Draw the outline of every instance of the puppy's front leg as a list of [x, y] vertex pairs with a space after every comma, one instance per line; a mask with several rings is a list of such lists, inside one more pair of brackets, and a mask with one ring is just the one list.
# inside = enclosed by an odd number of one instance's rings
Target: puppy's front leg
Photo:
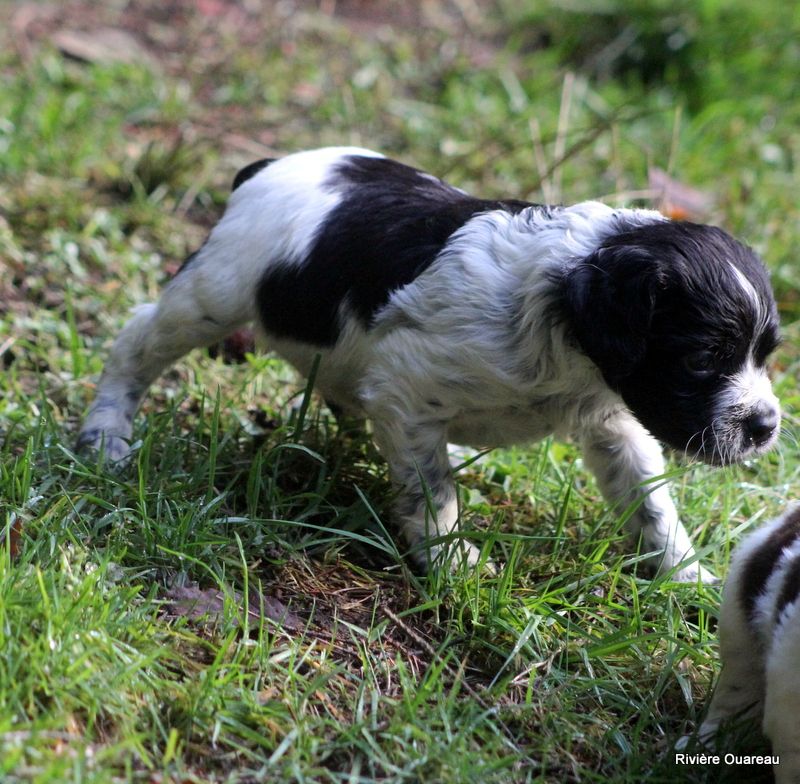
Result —
[[[581, 437], [585, 465], [593, 472], [606, 499], [620, 511], [638, 502], [627, 524], [633, 534], [642, 537], [642, 545], [646, 551], [657, 551], [662, 554], [654, 559], [658, 573], [666, 573], [695, 554], [687, 533], [679, 519], [675, 506], [663, 481], [649, 482], [655, 477], [663, 475], [665, 469], [663, 457], [659, 444], [632, 415], [624, 410], [585, 429]], [[699, 577], [705, 582], [715, 582], [714, 576], [695, 561], [674, 573], [673, 580], [691, 582]]]
[[719, 638], [722, 667], [708, 712], [697, 734], [703, 745], [710, 746], [721, 724], [730, 719], [757, 716], [762, 712], [765, 682], [765, 675], [759, 654], [759, 642], [747, 619], [741, 599], [740, 569], [735, 580], [733, 569], [724, 590], [719, 619]]
[[448, 458], [445, 423], [420, 415], [414, 415], [390, 406], [377, 411], [373, 408], [369, 415], [373, 423], [375, 440], [388, 463], [393, 484], [398, 492], [395, 514], [403, 536], [412, 549], [411, 554], [415, 561], [426, 570], [438, 560], [451, 559], [452, 566], [465, 559], [470, 564], [478, 563], [480, 550], [464, 540], [439, 544], [433, 540], [458, 530], [458, 508], [456, 491]]

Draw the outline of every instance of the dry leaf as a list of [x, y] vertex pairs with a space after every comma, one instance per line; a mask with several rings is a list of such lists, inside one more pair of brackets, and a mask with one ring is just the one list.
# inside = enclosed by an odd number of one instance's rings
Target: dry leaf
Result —
[[104, 63], [118, 62], [125, 63], [143, 63], [152, 67], [155, 63], [149, 52], [130, 34], [122, 30], [114, 28], [101, 28], [91, 32], [71, 30], [60, 30], [53, 34], [52, 41], [63, 54], [74, 59], [91, 63], [99, 62]]
[[9, 553], [12, 560], [17, 558], [21, 551], [21, 544], [22, 522], [19, 517], [11, 512], [9, 525], [2, 530], [2, 545], [8, 544]]
[[674, 179], [662, 169], [655, 167], [651, 167], [648, 172], [649, 188], [657, 194], [660, 201], [659, 210], [672, 219], [681, 220], [703, 220], [714, 208], [714, 198], [711, 193], [694, 188]]

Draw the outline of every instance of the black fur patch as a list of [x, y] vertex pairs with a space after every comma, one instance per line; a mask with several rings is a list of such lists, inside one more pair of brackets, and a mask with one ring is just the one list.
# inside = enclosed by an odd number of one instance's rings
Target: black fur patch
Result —
[[261, 279], [257, 295], [262, 324], [267, 332], [319, 346], [333, 346], [340, 334], [339, 313], [343, 304], [368, 328], [378, 310], [386, 304], [392, 292], [411, 282], [431, 264], [454, 233], [478, 213], [495, 210], [517, 213], [532, 205], [518, 200], [493, 201], [474, 198], [418, 170], [389, 159], [354, 155], [346, 157], [335, 169], [324, 186], [342, 194], [342, 200], [330, 214], [315, 238], [307, 259], [302, 262], [274, 266]]
[[234, 191], [242, 184], [254, 176], [264, 168], [277, 159], [265, 158], [250, 164], [238, 171], [234, 178], [231, 190]]
[[800, 537], [800, 507], [788, 515], [781, 526], [772, 532], [756, 551], [751, 553], [742, 571], [742, 577], [739, 589], [739, 599], [749, 620], [753, 620], [756, 601], [763, 592], [767, 581], [774, 569], [784, 549], [789, 546]]

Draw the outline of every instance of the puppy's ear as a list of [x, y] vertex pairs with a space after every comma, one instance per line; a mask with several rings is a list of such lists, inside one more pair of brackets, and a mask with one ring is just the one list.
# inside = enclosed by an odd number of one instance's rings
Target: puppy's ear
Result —
[[658, 294], [664, 287], [666, 282], [662, 266], [648, 249], [624, 244], [612, 245], [607, 244], [581, 261], [567, 273], [565, 280], [565, 299], [567, 320], [582, 350], [600, 369], [607, 383], [617, 390], [621, 381], [632, 374], [645, 355]]

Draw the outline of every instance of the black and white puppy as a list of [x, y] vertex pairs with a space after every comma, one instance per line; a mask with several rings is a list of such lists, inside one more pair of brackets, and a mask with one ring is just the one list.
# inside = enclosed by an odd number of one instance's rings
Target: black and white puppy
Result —
[[[79, 438], [79, 446], [102, 447], [111, 460], [127, 455], [133, 416], [146, 389], [166, 367], [194, 347], [215, 343], [247, 322], [257, 321], [273, 349], [306, 375], [320, 353], [316, 386], [331, 405], [369, 419], [399, 494], [395, 512], [406, 538], [424, 562], [443, 549], [431, 540], [454, 531], [458, 518], [457, 498], [448, 460], [447, 442], [483, 447], [533, 441], [549, 435], [577, 438], [607, 500], [623, 509], [637, 503], [629, 524], [665, 572], [695, 554], [663, 482], [651, 482], [665, 471], [659, 441], [708, 463], [727, 464], [765, 452], [778, 436], [780, 413], [764, 364], [779, 340], [776, 309], [765, 268], [753, 252], [717, 228], [669, 221], [654, 211], [611, 208], [592, 201], [566, 207], [477, 199], [423, 172], [360, 148], [328, 148], [252, 164], [237, 175], [227, 210], [202, 247], [167, 286], [159, 303], [140, 305], [115, 342]], [[693, 580], [704, 571], [695, 563], [675, 571], [676, 579]], [[462, 541], [463, 553], [473, 562], [477, 550]]]
[[800, 508], [796, 505], [743, 540], [734, 554], [724, 589], [719, 622], [719, 635], [722, 670], [707, 716], [698, 733], [701, 741], [706, 745], [714, 738], [722, 721], [736, 717], [759, 717], [763, 719], [763, 728], [773, 745], [773, 753], [781, 761], [774, 768], [777, 784], [800, 784]]

